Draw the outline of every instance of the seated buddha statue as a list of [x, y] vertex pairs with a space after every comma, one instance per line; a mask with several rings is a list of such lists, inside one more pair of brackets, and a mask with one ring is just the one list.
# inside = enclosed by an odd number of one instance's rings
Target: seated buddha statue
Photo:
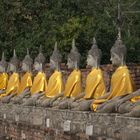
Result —
[[140, 117], [140, 110], [139, 112], [140, 106], [140, 89], [139, 89], [137, 90], [132, 93], [127, 95], [120, 99], [116, 100], [117, 103], [115, 105], [115, 111], [118, 113], [125, 114], [123, 115], [135, 117]]
[[[120, 106], [121, 109], [120, 108], [120, 112], [121, 110], [122, 109], [126, 109], [124, 110], [128, 112], [124, 114], [126, 115], [124, 116], [135, 117], [140, 117], [140, 89], [139, 89], [133, 93], [133, 97], [127, 96], [125, 99], [125, 101], [124, 104], [122, 104]], [[125, 103], [127, 104], [125, 105], [124, 106]], [[127, 97], [127, 101], [126, 99]], [[127, 107], [128, 106], [130, 107]]]
[[13, 55], [13, 56], [10, 61], [9, 63], [8, 70], [11, 74], [11, 76], [10, 76], [8, 81], [7, 86], [5, 93], [1, 94], [0, 96], [0, 100], [4, 103], [9, 103], [10, 99], [14, 96], [15, 96], [19, 87], [19, 73], [18, 75], [17, 71], [19, 67], [19, 61], [16, 54], [15, 49]]
[[78, 50], [75, 45], [75, 41], [73, 38], [72, 44], [72, 48], [68, 56], [67, 64], [68, 68], [69, 69], [73, 69], [73, 70], [69, 76], [67, 80], [65, 85], [65, 89], [64, 92], [63, 92], [59, 94], [53, 98], [52, 99], [50, 102], [50, 106], [52, 106], [56, 108], [61, 102], [65, 104], [64, 107], [68, 106], [66, 105], [68, 100], [72, 98], [74, 98], [79, 95], [82, 91], [82, 75], [80, 69], [79, 71], [80, 56], [80, 52], [79, 54]]
[[87, 65], [92, 67], [91, 71], [88, 75], [86, 80], [85, 91], [78, 96], [71, 102], [69, 106], [71, 110], [88, 111], [90, 110], [90, 106], [93, 100], [93, 99], [97, 99], [102, 96], [106, 93], [106, 88], [104, 79], [102, 70], [100, 68], [100, 64], [101, 56], [102, 54], [100, 49], [98, 47], [95, 38], [93, 38], [93, 44], [91, 48], [88, 53], [87, 61]]
[[8, 79], [8, 74], [6, 73], [7, 67], [7, 61], [6, 63], [4, 52], [2, 54], [2, 58], [0, 62], [0, 95], [3, 93], [5, 93], [7, 87]]
[[106, 113], [114, 112], [115, 108], [116, 100], [121, 100], [119, 99], [127, 95], [132, 93], [134, 90], [134, 83], [132, 79], [129, 71], [125, 63], [126, 59], [126, 48], [121, 39], [121, 33], [119, 29], [118, 36], [118, 37], [114, 45], [111, 49], [111, 60], [113, 65], [117, 67], [116, 71], [113, 74], [111, 80], [111, 85], [110, 92], [98, 99], [93, 101], [92, 108], [94, 111], [99, 112], [108, 112]]
[[57, 43], [56, 41], [53, 53], [51, 57], [50, 58], [50, 69], [54, 71], [52, 75], [50, 77], [48, 83], [47, 89], [45, 93], [45, 95], [40, 98], [39, 99], [36, 103], [38, 106], [50, 107], [49, 106], [50, 99], [54, 98], [56, 96], [61, 93], [62, 93], [63, 89], [64, 91], [64, 86], [62, 74], [60, 67], [61, 62], [62, 58], [62, 57], [57, 47]]
[[35, 59], [34, 64], [34, 68], [36, 72], [37, 70], [37, 73], [33, 80], [33, 82], [32, 87], [31, 87], [29, 92], [30, 96], [28, 99], [26, 97], [26, 101], [25, 99], [22, 105], [35, 105], [36, 100], [41, 96], [43, 96], [44, 95], [47, 88], [47, 82], [46, 75], [43, 71], [43, 67], [45, 62], [45, 58], [42, 52], [41, 46], [40, 49], [38, 56]]
[[12, 98], [10, 102], [17, 104], [17, 103], [21, 103], [23, 98], [24, 98], [24, 97], [29, 95], [30, 88], [32, 87], [32, 71], [31, 73], [33, 61], [31, 57], [30, 56], [29, 51], [27, 48], [27, 53], [25, 57], [22, 62], [22, 67], [21, 65], [22, 72], [21, 81], [20, 79], [19, 87], [17, 91], [17, 95], [16, 96]]

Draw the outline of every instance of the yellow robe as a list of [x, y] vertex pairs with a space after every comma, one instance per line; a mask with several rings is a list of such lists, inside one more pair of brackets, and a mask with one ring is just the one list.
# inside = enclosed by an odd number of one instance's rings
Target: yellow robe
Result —
[[82, 76], [81, 71], [79, 70], [74, 70], [70, 75], [67, 80], [64, 93], [64, 96], [69, 97], [75, 97], [79, 94], [82, 93], [82, 78], [81, 80]]
[[63, 74], [59, 71], [55, 71], [51, 76], [49, 79], [48, 83], [48, 87], [46, 93], [46, 97], [51, 98], [52, 98], [64, 91], [64, 85], [62, 75]]
[[106, 87], [105, 82], [103, 76], [102, 70], [100, 69], [94, 68], [88, 75], [86, 80], [86, 84], [85, 93], [84, 99], [97, 99], [102, 96], [106, 93]]
[[140, 101], [140, 96], [137, 96], [133, 98], [132, 97], [131, 102], [136, 103], [134, 102]]
[[5, 93], [0, 96], [0, 97], [4, 97], [9, 95], [12, 94], [17, 93], [17, 91], [19, 87], [19, 74], [14, 72], [10, 77], [8, 83], [7, 88]]
[[0, 90], [5, 90], [7, 86], [8, 80], [8, 74], [6, 73], [1, 73], [0, 76]]
[[130, 101], [134, 103], [140, 101], [140, 96], [137, 96], [133, 97]]
[[40, 92], [46, 91], [47, 87], [47, 83], [46, 76], [44, 72], [37, 72], [39, 73], [35, 76], [32, 87], [31, 88], [31, 93], [32, 95]]
[[128, 69], [127, 66], [120, 66], [114, 73], [112, 76], [111, 83], [111, 88], [110, 95], [105, 99], [103, 99], [95, 100], [93, 106], [94, 111], [96, 111], [98, 105], [105, 102], [106, 101], [112, 99], [112, 98], [128, 94], [132, 93], [134, 90], [134, 83], [132, 79]]
[[31, 88], [32, 84], [32, 74], [29, 72], [27, 72], [22, 76], [19, 87], [17, 94], [18, 95], [22, 93], [23, 93], [26, 88]]

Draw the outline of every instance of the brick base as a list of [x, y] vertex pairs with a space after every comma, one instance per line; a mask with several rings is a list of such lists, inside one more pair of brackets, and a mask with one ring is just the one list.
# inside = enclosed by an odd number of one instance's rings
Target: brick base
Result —
[[36, 107], [27, 107], [11, 105], [1, 105], [0, 112], [0, 140], [37, 140], [133, 140], [139, 140], [140, 136], [140, 119], [138, 118], [125, 117], [118, 114], [105, 114], [89, 112], [75, 112], [67, 110], [60, 110], [48, 109]]

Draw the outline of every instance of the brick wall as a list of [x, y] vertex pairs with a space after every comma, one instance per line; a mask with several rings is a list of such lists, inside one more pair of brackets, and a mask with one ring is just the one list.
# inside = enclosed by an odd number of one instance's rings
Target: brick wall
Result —
[[[140, 87], [140, 64], [127, 64], [127, 65], [129, 69], [131, 74], [136, 86], [136, 89], [139, 89]], [[106, 82], [107, 89], [109, 90], [110, 85], [110, 81], [112, 73], [116, 70], [115, 69], [111, 64], [106, 64], [108, 65], [101, 65], [101, 69], [102, 69], [104, 73], [104, 77]], [[85, 68], [87, 69], [81, 69], [82, 73], [82, 77], [83, 87], [85, 87], [85, 84], [86, 78], [88, 74], [91, 70], [90, 68]], [[62, 68], [64, 80], [65, 82], [67, 79], [67, 78], [69, 75], [71, 71], [72, 70], [68, 70], [66, 66], [64, 65], [66, 64], [62, 64], [61, 68], [62, 66]], [[46, 69], [48, 77], [51, 75], [51, 72], [49, 72], [49, 68], [47, 63], [47, 69]]]

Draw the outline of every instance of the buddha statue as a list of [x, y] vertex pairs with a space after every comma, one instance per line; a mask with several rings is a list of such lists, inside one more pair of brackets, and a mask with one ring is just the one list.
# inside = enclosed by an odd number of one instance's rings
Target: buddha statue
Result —
[[93, 99], [97, 99], [102, 96], [106, 93], [106, 88], [104, 79], [102, 70], [100, 68], [100, 64], [101, 56], [102, 54], [100, 49], [98, 47], [95, 38], [93, 38], [93, 44], [91, 48], [88, 53], [87, 61], [87, 65], [92, 67], [91, 71], [88, 75], [86, 80], [85, 91], [79, 95], [71, 102], [69, 106], [71, 110], [85, 111], [89, 111], [90, 110], [90, 106], [93, 100]]
[[31, 70], [32, 72], [32, 67], [33, 61], [31, 57], [30, 56], [29, 51], [27, 48], [27, 53], [24, 59], [23, 59], [21, 68], [22, 70], [22, 74], [19, 86], [17, 93], [17, 94], [16, 96], [12, 98], [10, 102], [17, 104], [18, 102], [20, 105], [23, 100], [21, 99], [25, 98], [25, 97], [30, 95], [30, 89], [32, 86], [32, 74]]
[[0, 62], [0, 95], [3, 93], [5, 93], [7, 87], [8, 79], [8, 75], [6, 71], [7, 69], [8, 64], [7, 63], [5, 59], [5, 56], [3, 51], [2, 56], [2, 58]]
[[124, 114], [125, 116], [140, 117], [140, 113], [139, 108], [140, 110], [139, 106], [140, 108], [140, 89], [137, 90], [132, 93], [125, 96], [118, 100], [117, 99], [117, 103], [115, 105], [115, 111], [118, 113]]
[[134, 90], [134, 83], [132, 79], [129, 71], [125, 63], [126, 59], [126, 48], [121, 39], [121, 32], [119, 29], [118, 36], [118, 37], [114, 45], [111, 49], [111, 60], [113, 65], [117, 67], [116, 71], [113, 74], [111, 80], [111, 87], [110, 92], [98, 99], [93, 101], [92, 108], [94, 111], [99, 112], [108, 112], [106, 113], [114, 112], [115, 110], [115, 106], [117, 102], [116, 101], [125, 96], [132, 93]]
[[34, 68], [36, 72], [37, 70], [37, 74], [34, 78], [32, 86], [30, 89], [30, 98], [26, 99], [23, 103], [22, 105], [28, 106], [29, 105], [35, 105], [36, 100], [41, 96], [43, 96], [44, 95], [47, 88], [47, 82], [46, 75], [43, 71], [43, 67], [45, 62], [45, 58], [42, 52], [42, 49], [40, 45], [40, 50], [38, 55], [35, 59], [34, 64]]
[[16, 54], [15, 50], [14, 49], [13, 56], [10, 61], [9, 64], [8, 69], [9, 67], [8, 71], [12, 74], [11, 75], [8, 81], [7, 87], [5, 93], [3, 93], [0, 97], [1, 101], [4, 103], [9, 103], [10, 99], [17, 94], [17, 91], [19, 87], [19, 75], [17, 71], [18, 71], [19, 65], [19, 61]]
[[62, 57], [58, 49], [57, 48], [57, 43], [56, 41], [53, 53], [51, 57], [50, 58], [50, 69], [54, 71], [52, 75], [50, 77], [48, 82], [48, 86], [46, 92], [45, 91], [45, 96], [43, 96], [35, 103], [39, 106], [49, 107], [50, 105], [50, 99], [54, 98], [54, 97], [63, 92], [64, 88], [64, 86], [62, 74], [60, 67], [61, 62], [62, 58]]
[[72, 48], [68, 56], [67, 63], [68, 69], [73, 69], [73, 70], [69, 76], [66, 82], [65, 87], [65, 91], [60, 94], [59, 94], [53, 98], [52, 99], [50, 102], [50, 106], [52, 106], [56, 108], [57, 106], [58, 108], [59, 103], [63, 103], [63, 108], [67, 108], [68, 100], [71, 99], [75, 98], [77, 96], [81, 93], [82, 93], [82, 75], [80, 69], [79, 71], [80, 56], [80, 52], [79, 54], [78, 50], [75, 45], [75, 39], [73, 39], [72, 44]]

